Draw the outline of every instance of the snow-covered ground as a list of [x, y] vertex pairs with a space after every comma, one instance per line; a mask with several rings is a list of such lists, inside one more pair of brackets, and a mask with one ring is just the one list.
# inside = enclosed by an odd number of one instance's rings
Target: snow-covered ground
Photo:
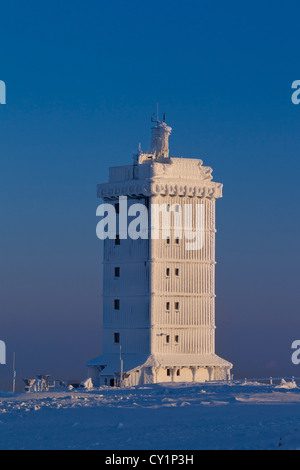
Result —
[[103, 449], [107, 450], [214, 449], [300, 449], [300, 388], [278, 388], [274, 385], [244, 384], [223, 385], [219, 384], [163, 384], [127, 389], [103, 388], [95, 390], [73, 390], [69, 392], [48, 392], [13, 395], [7, 392], [0, 392], [0, 449]]

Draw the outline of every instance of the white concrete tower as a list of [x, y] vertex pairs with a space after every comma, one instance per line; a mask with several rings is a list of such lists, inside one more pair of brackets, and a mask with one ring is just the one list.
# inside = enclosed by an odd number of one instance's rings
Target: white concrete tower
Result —
[[[121, 369], [123, 373], [123, 384], [128, 385], [172, 381], [199, 382], [229, 378], [232, 364], [215, 355], [215, 199], [222, 197], [222, 185], [212, 181], [212, 170], [197, 159], [169, 157], [168, 139], [172, 129], [164, 121], [153, 121], [151, 148], [149, 153], [140, 152], [135, 156], [133, 165], [111, 168], [109, 182], [98, 186], [98, 195], [106, 203], [115, 205], [118, 220], [117, 237], [113, 239], [105, 239], [103, 245], [103, 287], [102, 298], [103, 316], [102, 339], [102, 355], [86, 364], [95, 385], [112, 385], [119, 381]], [[147, 221], [134, 237], [128, 236], [128, 226], [135, 216], [144, 212]], [[136, 203], [141, 205], [138, 213]], [[123, 365], [120, 360], [120, 348]]]

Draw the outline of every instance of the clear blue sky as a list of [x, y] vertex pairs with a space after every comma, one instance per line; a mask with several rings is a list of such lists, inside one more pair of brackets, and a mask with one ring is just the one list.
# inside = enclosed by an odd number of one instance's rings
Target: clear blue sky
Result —
[[293, 366], [290, 359], [292, 340], [300, 339], [299, 296], [300, 107], [291, 103], [291, 82], [300, 78], [299, 44], [300, 34], [300, 4], [295, 1], [159, 1], [43, 0], [12, 1], [1, 4], [0, 55], [0, 78], [7, 84], [7, 106], [0, 106], [0, 215], [1, 219], [0, 282], [0, 339], [6, 340], [9, 364], [0, 368], [0, 387], [9, 386], [12, 351], [16, 351], [19, 379], [47, 371], [58, 377], [79, 378], [86, 373], [82, 364], [99, 353], [99, 243], [95, 236], [96, 184], [106, 180], [109, 166], [129, 163], [140, 141], [146, 150], [150, 139], [150, 117], [158, 102], [173, 130], [170, 142], [172, 156], [201, 157], [205, 164], [213, 167], [215, 180], [224, 183], [224, 198], [217, 203], [217, 263], [216, 289], [217, 353], [234, 363], [236, 376], [300, 375], [300, 366]]

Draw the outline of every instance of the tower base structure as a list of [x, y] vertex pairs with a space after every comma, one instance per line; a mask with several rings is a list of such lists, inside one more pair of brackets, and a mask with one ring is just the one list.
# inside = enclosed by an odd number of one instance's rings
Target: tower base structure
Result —
[[122, 356], [123, 365], [121, 366], [120, 356], [116, 354], [107, 354], [94, 359], [87, 364], [88, 372], [88, 377], [91, 378], [95, 387], [120, 385], [121, 369], [123, 369], [123, 373], [122, 386], [138, 386], [148, 384], [171, 382], [203, 383], [208, 381], [225, 380], [230, 380], [231, 376], [230, 371], [233, 365], [215, 354], [203, 355], [181, 355], [166, 355], [168, 354], [159, 355], [141, 356], [126, 354]]

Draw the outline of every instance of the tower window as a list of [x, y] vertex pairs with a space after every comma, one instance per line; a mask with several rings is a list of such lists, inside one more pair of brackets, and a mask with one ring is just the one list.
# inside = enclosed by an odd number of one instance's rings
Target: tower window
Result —
[[167, 237], [166, 240], [167, 245], [171, 244], [170, 243], [170, 237]]
[[117, 278], [121, 277], [120, 276], [120, 267], [115, 267], [114, 270], [114, 276]]
[[178, 343], [179, 341], [179, 337], [177, 334], [175, 337], [175, 342]]
[[166, 310], [170, 310], [170, 302], [167, 302], [166, 305]]
[[175, 306], [174, 304], [175, 307], [175, 310], [179, 310], [179, 302], [175, 302]]
[[120, 236], [118, 235], [116, 235], [115, 241], [115, 245], [120, 245]]
[[179, 276], [179, 270], [177, 267], [175, 270], [175, 276]]
[[116, 310], [120, 310], [120, 301], [119, 299], [115, 299], [114, 302], [114, 309]]
[[166, 337], [166, 343], [169, 343], [170, 341], [170, 337], [168, 334]]
[[180, 369], [178, 369], [177, 372], [177, 376], [180, 376]]
[[171, 369], [167, 369], [167, 376], [170, 376], [171, 375], [170, 370]]
[[179, 244], [179, 239], [177, 236], [175, 239], [175, 242], [178, 246]]
[[166, 276], [169, 276], [170, 274], [170, 269], [168, 268], [166, 268]]
[[120, 343], [120, 333], [114, 333], [114, 342], [116, 343]]

